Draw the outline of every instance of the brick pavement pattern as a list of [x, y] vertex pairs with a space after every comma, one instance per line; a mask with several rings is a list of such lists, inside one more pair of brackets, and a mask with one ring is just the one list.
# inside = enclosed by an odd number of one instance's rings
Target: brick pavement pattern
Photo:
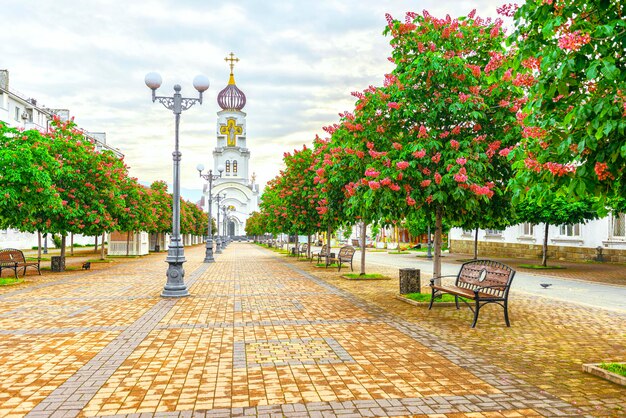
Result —
[[[499, 312], [487, 310], [482, 328], [471, 331], [459, 310], [436, 310], [427, 320], [423, 310], [418, 318], [392, 297], [392, 283], [341, 282], [336, 273], [317, 270], [308, 263], [292, 261], [251, 244], [231, 244], [214, 264], [202, 264], [203, 246], [186, 249], [186, 279], [192, 296], [174, 301], [158, 297], [165, 280], [164, 254], [152, 255], [87, 273], [62, 275], [13, 290], [0, 290], [0, 415], [41, 417], [114, 416], [385, 416], [481, 417], [618, 415], [626, 397], [615, 385], [586, 377], [592, 384], [582, 387], [572, 374], [564, 384], [573, 391], [586, 391], [587, 404], [581, 406], [561, 385], [543, 384], [562, 377], [549, 366], [544, 369], [547, 376], [524, 375], [524, 370], [530, 370], [521, 357], [538, 358], [537, 349], [548, 343], [560, 343], [556, 335], [542, 335], [546, 341], [533, 341], [543, 324], [515, 323], [519, 315], [552, 315], [548, 301], [540, 313], [529, 299], [512, 308], [513, 328], [502, 328]], [[588, 330], [597, 346], [605, 342], [601, 333], [616, 327], [612, 344], [617, 356], [624, 356], [623, 317], [613, 316], [611, 326]], [[546, 350], [546, 361], [560, 363], [554, 351]], [[581, 312], [566, 307], [571, 321]], [[575, 354], [577, 349], [564, 334], [563, 340]], [[381, 303], [378, 294], [390, 296]]]

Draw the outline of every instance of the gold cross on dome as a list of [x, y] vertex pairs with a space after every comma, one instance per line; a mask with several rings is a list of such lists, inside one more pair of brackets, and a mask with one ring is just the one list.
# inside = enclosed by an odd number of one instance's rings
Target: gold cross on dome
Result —
[[233, 52], [231, 52], [224, 60], [227, 62], [229, 62], [231, 73], [232, 74], [235, 63], [239, 61], [239, 58], [235, 58], [235, 56]]

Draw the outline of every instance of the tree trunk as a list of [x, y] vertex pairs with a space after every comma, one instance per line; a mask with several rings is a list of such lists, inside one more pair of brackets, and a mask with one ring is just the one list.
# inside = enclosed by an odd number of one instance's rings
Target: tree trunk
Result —
[[296, 256], [300, 255], [298, 253], [299, 249], [298, 237], [297, 232], [295, 235], [294, 233], [295, 250], [295, 254]]
[[307, 259], [309, 259], [312, 257], [310, 256], [311, 252], [311, 235], [308, 235], [307, 240], [307, 255], [306, 253]]
[[61, 244], [60, 255], [61, 257], [65, 257], [65, 253], [66, 253], [65, 249], [66, 245], [66, 235], [63, 234], [61, 237]]
[[474, 255], [473, 259], [476, 260], [477, 260], [478, 252], [478, 235], [479, 229], [477, 226], [475, 229], [474, 248]]
[[102, 235], [101, 246], [101, 260], [104, 260], [105, 258], [105, 234], [103, 231]]
[[41, 242], [42, 240], [41, 233], [42, 232], [38, 231], [38, 258], [39, 262], [41, 259], [41, 255], [42, 247]]
[[544, 239], [543, 243], [542, 256], [542, 266], [547, 267], [547, 259], [548, 243], [548, 239], [549, 225], [547, 222], [545, 225]]
[[365, 222], [361, 222], [361, 262], [360, 275], [365, 275], [365, 267], [366, 247], [366, 226]]
[[74, 256], [74, 233], [70, 233], [70, 255], [73, 256]]
[[98, 249], [98, 237], [96, 234], [95, 239], [94, 248], [94, 252], [97, 253]]
[[[441, 276], [441, 257], [442, 235], [442, 224], [443, 210], [439, 205], [436, 209], [435, 237], [434, 248], [434, 252], [433, 277], [437, 277]], [[436, 284], [441, 284], [441, 279], [436, 279]]]
[[129, 256], [129, 252], [130, 248], [129, 249], [130, 241], [130, 236], [131, 232], [129, 231], [127, 232], [126, 249], [126, 254], [127, 258]]

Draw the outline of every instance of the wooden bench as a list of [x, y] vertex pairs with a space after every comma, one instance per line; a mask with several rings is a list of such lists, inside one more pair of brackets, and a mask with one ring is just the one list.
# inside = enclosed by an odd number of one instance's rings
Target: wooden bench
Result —
[[327, 244], [323, 244], [320, 250], [317, 252], [311, 254], [311, 260], [312, 262], [315, 257], [317, 257], [317, 264], [320, 264], [322, 258], [327, 258], [329, 255], [328, 246]]
[[308, 250], [309, 248], [308, 243], [302, 243], [299, 247], [297, 256], [299, 259], [302, 254], [306, 259], [308, 255]]
[[40, 261], [26, 261], [24, 255], [22, 251], [17, 249], [2, 249], [0, 252], [0, 277], [3, 269], [10, 269], [14, 270], [15, 276], [17, 280], [18, 276], [18, 269], [23, 268], [23, 275], [25, 276], [27, 267], [33, 267], [37, 269], [39, 275], [41, 275], [40, 268]]
[[[495, 303], [503, 307], [506, 325], [510, 326], [508, 314], [508, 295], [515, 272], [512, 268], [504, 264], [490, 260], [474, 260], [462, 264], [460, 271], [457, 275], [435, 277], [431, 279], [430, 284], [432, 290], [429, 311], [432, 307], [435, 299], [445, 293], [454, 295], [456, 307], [459, 310], [459, 296], [474, 314], [472, 329], [476, 326], [480, 309], [484, 304]], [[454, 285], [435, 284], [436, 279], [445, 277], [457, 277]], [[466, 299], [474, 300], [474, 307], [469, 304]]]
[[338, 265], [338, 271], [340, 271], [343, 264], [350, 263], [351, 271], [353, 271], [353, 267], [352, 263], [355, 252], [356, 251], [354, 247], [347, 245], [340, 248], [339, 252], [336, 257], [328, 257], [326, 267], [331, 264], [336, 262]]

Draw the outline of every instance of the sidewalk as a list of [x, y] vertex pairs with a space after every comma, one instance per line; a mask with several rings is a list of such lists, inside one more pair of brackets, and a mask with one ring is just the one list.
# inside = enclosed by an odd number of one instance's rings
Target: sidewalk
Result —
[[[479, 254], [479, 258], [486, 258], [495, 260], [509, 265], [519, 271], [531, 274], [564, 278], [616, 285], [626, 286], [626, 264], [598, 262], [571, 262], [555, 260], [548, 260], [548, 266], [556, 266], [565, 267], [562, 269], [530, 269], [519, 266], [524, 264], [537, 265], [541, 265], [541, 259], [530, 259], [504, 258], [494, 257], [483, 257]], [[451, 253], [446, 255], [446, 261], [460, 263], [472, 258], [472, 255]]]
[[501, 310], [485, 308], [476, 329], [470, 329], [468, 311], [440, 307], [430, 312], [395, 300], [396, 280], [368, 282], [341, 279], [334, 269], [319, 269], [305, 261], [296, 261], [248, 243], [232, 243], [214, 264], [202, 264], [204, 247], [186, 248], [185, 280], [190, 289], [191, 297], [173, 300], [158, 297], [165, 280], [164, 253], [123, 261], [102, 269], [66, 275], [1, 292], [0, 301], [0, 416], [215, 416], [430, 416], [434, 417], [575, 416], [618, 416], [626, 399], [623, 388], [580, 372], [580, 362], [625, 359], [625, 317], [582, 308], [556, 307], [537, 298], [517, 299], [511, 306], [512, 328], [503, 327]]

